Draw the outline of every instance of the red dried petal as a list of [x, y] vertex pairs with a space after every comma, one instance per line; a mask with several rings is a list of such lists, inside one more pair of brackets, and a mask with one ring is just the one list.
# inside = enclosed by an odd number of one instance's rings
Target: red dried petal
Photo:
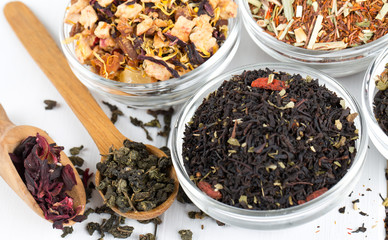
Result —
[[73, 169], [70, 165], [67, 165], [62, 168], [62, 173], [61, 175], [65, 186], [64, 189], [65, 191], [70, 190], [74, 187], [73, 186], [77, 184]]

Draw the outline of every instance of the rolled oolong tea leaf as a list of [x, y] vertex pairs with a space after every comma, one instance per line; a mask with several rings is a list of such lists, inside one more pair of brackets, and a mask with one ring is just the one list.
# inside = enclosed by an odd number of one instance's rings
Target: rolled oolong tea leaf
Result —
[[157, 218], [153, 218], [148, 220], [138, 220], [139, 223], [146, 224], [151, 223], [151, 222], [155, 224], [155, 225], [159, 225], [163, 222], [162, 221], [159, 217], [155, 217]]
[[111, 149], [109, 154], [106, 156], [106, 160], [97, 164], [97, 168], [101, 174], [101, 180], [97, 189], [103, 193], [108, 207], [116, 207], [123, 213], [130, 211], [148, 211], [164, 203], [174, 190], [174, 180], [168, 176], [170, 168], [172, 167], [171, 159], [166, 157], [159, 158], [154, 155], [148, 153], [146, 146], [144, 144], [125, 140], [121, 149]]
[[80, 147], [74, 147], [69, 150], [70, 154], [74, 156], [78, 155], [80, 152], [84, 147], [82, 144]]
[[155, 236], [151, 233], [148, 233], [144, 235], [143, 234], [139, 235], [139, 240], [155, 240]]
[[180, 234], [181, 240], [192, 240], [192, 238], [193, 234], [191, 230], [180, 230], [178, 233]]
[[44, 100], [45, 105], [46, 104], [45, 108], [46, 110], [50, 110], [54, 109], [57, 105], [57, 102], [53, 100]]
[[192, 181], [207, 195], [229, 205], [247, 209], [256, 209], [265, 210], [285, 208], [305, 203], [320, 196], [333, 186], [346, 174], [356, 154], [355, 142], [358, 138], [358, 131], [353, 123], [358, 113], [351, 113], [349, 108], [345, 107], [344, 100], [310, 77], [305, 79], [297, 74], [292, 75], [282, 72], [265, 69], [244, 72], [223, 83], [217, 90], [204, 99], [184, 131], [183, 153], [184, 165]]
[[78, 213], [81, 211], [82, 206], [75, 207], [73, 203], [73, 199], [65, 192], [70, 190], [77, 184], [72, 166], [68, 165], [63, 166], [60, 162], [60, 153], [64, 148], [53, 144], [49, 144], [45, 138], [37, 133], [37, 136], [31, 136], [22, 141], [15, 149], [14, 152], [9, 154], [26, 186], [36, 202], [41, 208], [46, 219], [53, 221], [53, 227], [59, 229], [64, 229], [63, 224], [68, 223], [70, 219], [76, 222], [82, 221], [86, 218]]
[[84, 163], [84, 159], [78, 156], [70, 156], [68, 157], [74, 166], [77, 166], [82, 167], [82, 166]]
[[73, 233], [74, 230], [73, 227], [64, 227], [63, 230], [63, 235], [62, 233], [61, 237], [64, 238], [68, 235]]
[[202, 219], [208, 216], [207, 214], [202, 211], [192, 211], [188, 212], [188, 217], [192, 219]]

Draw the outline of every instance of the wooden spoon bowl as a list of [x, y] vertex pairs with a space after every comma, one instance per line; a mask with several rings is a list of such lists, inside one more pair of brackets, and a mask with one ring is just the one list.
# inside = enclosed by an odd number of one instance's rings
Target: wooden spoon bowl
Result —
[[[0, 175], [22, 200], [36, 213], [43, 218], [45, 218], [44, 213], [31, 194], [16, 169], [9, 155], [24, 139], [30, 136], [36, 136], [37, 133], [46, 138], [49, 143], [55, 143], [47, 134], [46, 132], [36, 127], [23, 125], [21, 126], [15, 126], [8, 118], [1, 104], [0, 105]], [[67, 191], [67, 193], [74, 201], [74, 207], [82, 206], [80, 214], [84, 213], [86, 202], [86, 196], [83, 184], [78, 174], [75, 174], [77, 184], [73, 187], [71, 191]], [[64, 166], [69, 165], [73, 168], [74, 173], [78, 173], [77, 172], [72, 163], [63, 151], [60, 151], [61, 162]], [[71, 220], [64, 226], [73, 225], [75, 222]]]
[[[42, 24], [30, 10], [27, 6], [20, 2], [9, 2], [4, 8], [4, 13], [11, 26], [27, 50], [69, 105], [75, 114], [87, 130], [97, 146], [101, 155], [108, 155], [110, 146], [117, 149], [123, 146], [123, 141], [127, 138], [117, 130], [117, 129], [102, 110], [88, 90], [76, 77], [72, 72], [64, 56], [50, 35]], [[175, 170], [171, 166], [170, 176], [174, 181], [174, 191], [164, 203], [152, 210], [148, 211], [143, 211], [122, 213], [116, 208], [111, 208], [117, 213], [125, 217], [140, 220], [147, 220], [158, 216], [168, 209], [173, 202], [178, 192], [179, 185]], [[154, 146], [146, 145], [149, 152], [159, 157], [166, 156], [164, 152]], [[96, 173], [96, 186], [98, 186], [101, 177], [98, 171]], [[104, 157], [100, 160], [105, 161]]]

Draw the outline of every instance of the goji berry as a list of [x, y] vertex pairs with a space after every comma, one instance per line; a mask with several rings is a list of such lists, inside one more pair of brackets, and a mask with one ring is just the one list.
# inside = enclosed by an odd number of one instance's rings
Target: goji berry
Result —
[[322, 188], [318, 190], [315, 191], [308, 196], [306, 197], [306, 201], [310, 201], [318, 197], [327, 191], [328, 191], [328, 188], [324, 187], [325, 188]]
[[209, 196], [210, 197], [217, 200], [221, 198], [222, 198], [222, 196], [221, 192], [217, 191], [215, 191], [209, 183], [204, 181], [200, 181], [197, 185], [199, 189]]
[[268, 83], [268, 78], [258, 78], [251, 83], [251, 87], [256, 87], [260, 88], [273, 90], [277, 91], [281, 91], [283, 89], [287, 88], [287, 87], [284, 81], [282, 81], [274, 79], [273, 80], [271, 83]]

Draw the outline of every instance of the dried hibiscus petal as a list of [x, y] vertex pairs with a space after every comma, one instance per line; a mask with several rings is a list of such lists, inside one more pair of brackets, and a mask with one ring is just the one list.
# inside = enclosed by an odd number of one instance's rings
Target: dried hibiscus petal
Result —
[[46, 219], [53, 221], [53, 227], [63, 229], [63, 223], [67, 223], [70, 219], [75, 219], [81, 221], [85, 218], [79, 215], [81, 206], [75, 207], [72, 198], [64, 191], [71, 190], [76, 183], [77, 185], [73, 169], [70, 165], [63, 166], [59, 164], [60, 160], [60, 152], [64, 149], [54, 144], [49, 144], [47, 140], [42, 136], [37, 133], [37, 137], [33, 136], [27, 138], [16, 147], [14, 152], [9, 154], [24, 182], [37, 203], [41, 208]]

